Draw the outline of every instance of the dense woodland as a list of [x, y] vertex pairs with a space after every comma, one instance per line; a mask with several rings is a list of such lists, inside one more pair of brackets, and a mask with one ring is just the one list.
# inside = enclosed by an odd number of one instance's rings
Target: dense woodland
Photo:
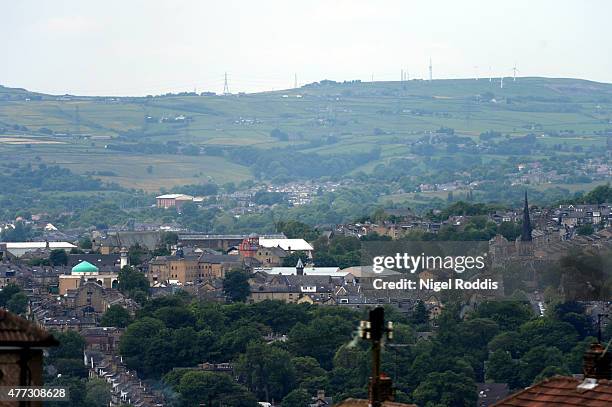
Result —
[[[256, 407], [256, 401], [269, 400], [282, 401], [283, 407], [303, 407], [320, 388], [337, 399], [366, 396], [370, 362], [368, 343], [357, 339], [355, 333], [358, 321], [366, 316], [365, 310], [292, 304], [270, 301], [253, 304], [236, 303], [227, 305], [199, 302], [181, 293], [173, 296], [149, 300], [128, 325], [120, 345], [120, 351], [128, 365], [155, 386], [163, 390], [174, 406], [196, 406], [211, 399], [226, 406]], [[416, 332], [430, 331], [433, 327], [422, 303], [407, 315], [386, 307], [386, 319], [394, 321], [396, 337], [393, 343], [410, 345], [405, 347], [385, 347], [383, 353], [383, 370], [392, 377], [398, 390], [396, 399], [429, 407], [472, 405], [476, 399], [475, 383], [485, 381], [504, 382], [517, 389], [554, 374], [580, 373], [583, 351], [594, 338], [594, 328], [584, 313], [584, 307], [576, 302], [556, 303], [544, 317], [536, 317], [527, 303], [517, 300], [482, 303], [464, 319], [459, 319], [459, 307], [449, 304], [435, 323], [435, 337], [416, 341]], [[74, 396], [71, 405], [82, 406], [96, 394], [90, 383], [85, 385], [81, 351], [84, 345], [76, 333], [58, 334], [63, 346], [53, 351], [49, 360], [63, 375], [50, 383], [69, 385]], [[202, 362], [232, 362], [237, 382], [229, 374], [181, 368], [193, 367]], [[113, 309], [107, 317], [107, 322], [121, 326], [127, 322], [122, 314]], [[263, 337], [269, 334], [287, 334], [287, 341], [266, 342]], [[611, 336], [610, 325], [605, 335]]]

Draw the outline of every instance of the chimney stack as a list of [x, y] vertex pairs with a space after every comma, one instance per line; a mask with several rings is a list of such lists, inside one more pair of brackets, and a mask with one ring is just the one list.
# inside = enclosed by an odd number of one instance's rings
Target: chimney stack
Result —
[[583, 370], [585, 378], [588, 378], [598, 380], [606, 379], [608, 380], [612, 379], [612, 356], [608, 349], [604, 347], [601, 343], [592, 343], [589, 350], [585, 352], [583, 360]]

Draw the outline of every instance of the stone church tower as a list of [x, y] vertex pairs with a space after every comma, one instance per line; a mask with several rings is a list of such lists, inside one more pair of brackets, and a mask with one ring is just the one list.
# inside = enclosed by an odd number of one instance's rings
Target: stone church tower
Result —
[[516, 240], [517, 248], [517, 252], [519, 256], [533, 256], [534, 248], [533, 249], [532, 230], [527, 193], [525, 190], [524, 206], [523, 211], [523, 217], [522, 230], [520, 238]]

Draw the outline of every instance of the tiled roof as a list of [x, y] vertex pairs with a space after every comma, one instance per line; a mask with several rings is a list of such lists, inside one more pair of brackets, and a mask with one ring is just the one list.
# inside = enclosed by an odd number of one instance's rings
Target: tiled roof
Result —
[[161, 231], [118, 231], [109, 233], [108, 234], [105, 239], [101, 239], [99, 243], [104, 246], [119, 247], [130, 247], [136, 245], [144, 246], [150, 250], [154, 250], [158, 246], [161, 239]]
[[202, 254], [199, 259], [199, 262], [208, 263], [220, 264], [229, 263], [240, 263], [241, 261], [240, 256], [235, 255], [213, 254]]
[[68, 262], [67, 266], [71, 268], [77, 265], [83, 261], [86, 261], [99, 267], [112, 267], [118, 264], [120, 260], [120, 255], [115, 253], [106, 255], [98, 254], [68, 254]]
[[[246, 234], [234, 234], [222, 235], [200, 234], [185, 234], [179, 233], [179, 241], [182, 240], [241, 240], [250, 236]], [[286, 239], [286, 235], [282, 234], [261, 235], [260, 238]]]
[[58, 346], [59, 342], [49, 333], [24, 319], [3, 309], [0, 309], [0, 346], [11, 346], [26, 347], [30, 346], [43, 347]]
[[555, 376], [525, 389], [493, 405], [496, 407], [510, 407], [519, 406], [523, 407], [568, 406], [580, 406], [607, 407], [612, 405], [612, 381], [608, 380], [599, 380], [595, 386], [589, 385], [579, 388], [581, 380], [571, 377]]

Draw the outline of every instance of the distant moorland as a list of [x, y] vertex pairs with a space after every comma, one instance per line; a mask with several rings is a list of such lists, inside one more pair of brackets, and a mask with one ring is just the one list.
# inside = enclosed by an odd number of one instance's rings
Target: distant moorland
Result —
[[[572, 79], [505, 78], [502, 89], [498, 79], [481, 79], [387, 82], [319, 82], [291, 90], [251, 94], [216, 95], [207, 93], [138, 97], [105, 97], [53, 96], [0, 86], [0, 153], [8, 161], [54, 164], [124, 186], [154, 191], [160, 188], [211, 180], [219, 184], [259, 177], [266, 179], [353, 175], [361, 172], [370, 173], [379, 165], [400, 158], [414, 159], [414, 166], [421, 165], [420, 157], [430, 152], [415, 150], [414, 143], [440, 129], [453, 129], [454, 135], [478, 142], [480, 134], [492, 131], [514, 139], [533, 133], [538, 143], [545, 146], [561, 145], [602, 150], [606, 144], [606, 129], [612, 128], [612, 85]], [[442, 153], [460, 160], [474, 152], [446, 148]], [[484, 161], [502, 156], [499, 151], [483, 151], [479, 155]], [[311, 169], [320, 166], [320, 173]]]

